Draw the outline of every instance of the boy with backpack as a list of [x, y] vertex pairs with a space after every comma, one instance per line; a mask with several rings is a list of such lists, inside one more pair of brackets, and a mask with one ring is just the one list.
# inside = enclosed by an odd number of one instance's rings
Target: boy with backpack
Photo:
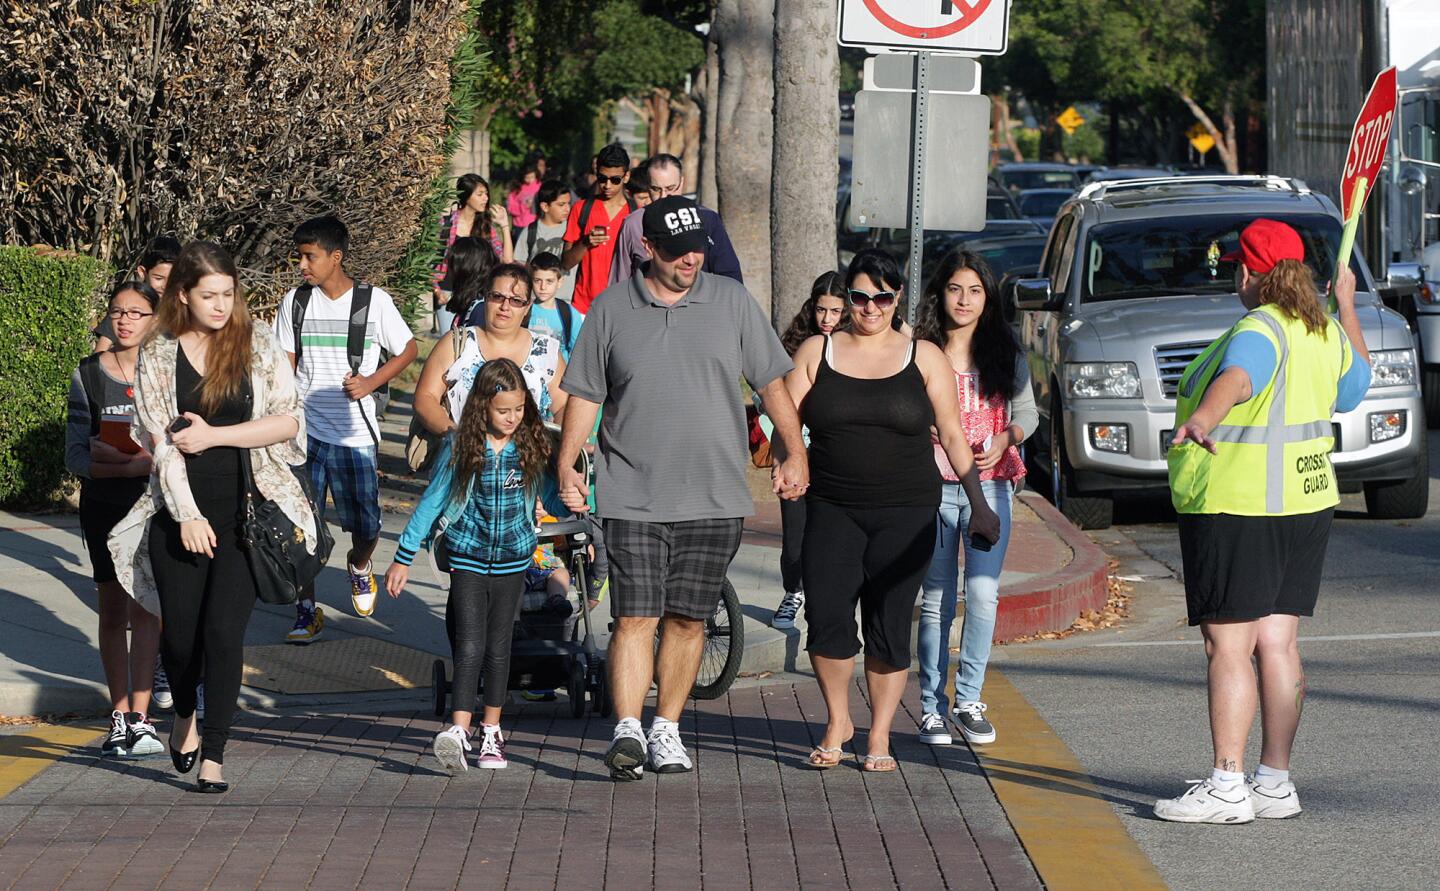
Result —
[[[565, 248], [565, 234], [572, 203], [571, 193], [561, 181], [552, 179], [542, 183], [535, 197], [537, 219], [516, 233], [514, 248], [514, 260], [519, 263], [530, 263], [542, 253], [549, 253], [560, 258]], [[572, 299], [576, 276], [574, 270], [562, 270], [556, 297], [568, 302]]]
[[[362, 617], [372, 614], [378, 589], [370, 561], [381, 530], [377, 467], [379, 430], [373, 393], [401, 372], [418, 355], [414, 337], [389, 294], [375, 286], [352, 279], [342, 266], [350, 244], [347, 227], [337, 217], [329, 215], [305, 221], [293, 234], [304, 284], [285, 295], [275, 321], [276, 334], [296, 370], [297, 387], [304, 403], [307, 438], [307, 470], [314, 499], [323, 516], [328, 490], [343, 530], [352, 534], [347, 564], [353, 608]], [[297, 621], [285, 640], [306, 645], [320, 636], [325, 620], [311, 590], [305, 591], [297, 604]], [[382, 364], [381, 349], [392, 355]]]
[[619, 143], [613, 143], [602, 148], [594, 159], [592, 168], [596, 177], [592, 195], [572, 207], [565, 235], [565, 248], [561, 256], [563, 266], [567, 269], [579, 266], [572, 304], [582, 312], [588, 312], [592, 301], [609, 285], [612, 259], [622, 223], [633, 208], [622, 187], [629, 175], [630, 159], [628, 153]]
[[559, 257], [549, 252], [539, 252], [530, 262], [530, 280], [533, 302], [524, 326], [533, 332], [549, 334], [560, 344], [562, 356], [567, 364], [585, 316], [568, 302], [557, 298], [557, 293], [563, 274]]

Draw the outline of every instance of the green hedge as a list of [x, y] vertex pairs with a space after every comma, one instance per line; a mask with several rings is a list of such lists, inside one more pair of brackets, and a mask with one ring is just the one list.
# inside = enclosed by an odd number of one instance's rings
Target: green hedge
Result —
[[0, 246], [0, 411], [0, 504], [32, 507], [53, 499], [64, 476], [64, 438], [69, 380], [80, 359], [91, 351], [92, 300], [111, 272], [105, 264], [91, 258], [27, 248]]

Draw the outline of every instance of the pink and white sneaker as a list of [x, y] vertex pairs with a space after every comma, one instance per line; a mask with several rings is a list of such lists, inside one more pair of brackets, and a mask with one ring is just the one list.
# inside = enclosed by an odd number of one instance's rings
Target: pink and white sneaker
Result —
[[505, 751], [504, 739], [499, 725], [481, 724], [482, 736], [479, 754], [477, 758], [477, 767], [481, 769], [503, 769], [508, 767]]

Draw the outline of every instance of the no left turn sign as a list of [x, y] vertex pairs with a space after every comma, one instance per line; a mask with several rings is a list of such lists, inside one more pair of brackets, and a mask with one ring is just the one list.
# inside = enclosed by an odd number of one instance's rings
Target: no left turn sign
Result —
[[1003, 54], [1007, 49], [1009, 0], [839, 0], [839, 25], [838, 42], [842, 45], [874, 49], [919, 50], [971, 54]]

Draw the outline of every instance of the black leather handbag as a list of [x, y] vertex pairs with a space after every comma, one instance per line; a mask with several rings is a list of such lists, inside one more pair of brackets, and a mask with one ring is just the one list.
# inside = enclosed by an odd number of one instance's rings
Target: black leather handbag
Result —
[[334, 540], [316, 507], [307, 482], [299, 472], [296, 476], [316, 518], [317, 540], [313, 554], [307, 550], [305, 532], [293, 523], [276, 502], [262, 497], [255, 488], [248, 448], [243, 450], [244, 513], [240, 533], [240, 542], [255, 579], [258, 599], [266, 603], [284, 605], [295, 603], [303, 589], [310, 585], [324, 568], [334, 547]]

